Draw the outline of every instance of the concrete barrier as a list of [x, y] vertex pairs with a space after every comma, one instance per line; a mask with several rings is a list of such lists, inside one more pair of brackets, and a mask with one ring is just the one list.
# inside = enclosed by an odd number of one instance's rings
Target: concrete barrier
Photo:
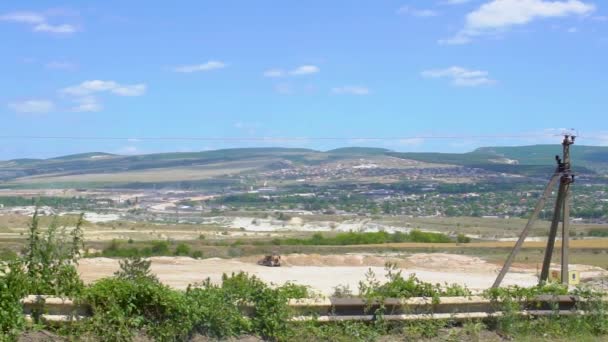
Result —
[[[373, 301], [369, 302], [361, 298], [336, 298], [296, 299], [290, 300], [288, 304], [293, 312], [292, 321], [304, 321], [316, 319], [320, 322], [330, 322], [354, 320], [359, 321], [370, 321], [378, 318], [373, 314], [382, 307], [382, 319], [390, 321], [435, 320], [459, 320], [482, 319], [502, 316], [501, 304], [480, 296], [469, 297], [442, 297], [437, 301], [427, 297], [417, 297], [404, 299], [394, 298], [388, 298], [381, 301]], [[70, 299], [46, 296], [28, 296], [22, 300], [24, 314], [29, 321], [37, 318], [48, 324], [60, 324], [92, 316], [92, 308], [86, 303], [77, 303]], [[576, 308], [576, 304], [582, 300], [574, 296], [561, 296], [543, 295], [521, 304], [524, 309], [517, 314], [527, 316], [532, 316], [586, 314]], [[245, 305], [240, 308], [244, 315], [251, 315], [256, 307], [249, 305]]]

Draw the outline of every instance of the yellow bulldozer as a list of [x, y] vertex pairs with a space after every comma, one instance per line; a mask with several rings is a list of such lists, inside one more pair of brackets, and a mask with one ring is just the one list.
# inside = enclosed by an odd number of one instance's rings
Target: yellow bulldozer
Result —
[[277, 267], [281, 266], [281, 256], [276, 253], [271, 254], [273, 255], [267, 255], [265, 256], [257, 262], [258, 264], [259, 265], [271, 267]]

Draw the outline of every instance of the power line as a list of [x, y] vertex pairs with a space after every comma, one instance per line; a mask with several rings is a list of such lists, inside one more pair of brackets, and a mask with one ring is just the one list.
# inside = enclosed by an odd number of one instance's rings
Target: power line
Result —
[[[365, 137], [361, 136], [355, 137], [282, 137], [278, 136], [246, 137], [165, 137], [160, 136], [154, 137], [130, 137], [108, 136], [49, 136], [27, 135], [10, 135], [0, 136], [0, 139], [11, 140], [9, 139], [42, 140], [102, 140], [111, 141], [111, 140], [136, 142], [141, 141], [224, 141], [228, 142], [241, 141], [318, 141], [348, 141], [352, 140], [371, 141], [404, 141], [416, 139], [422, 139], [426, 140], [437, 139], [506, 139], [529, 138], [547, 138], [557, 136], [553, 134], [511, 134], [507, 135], [417, 135], [393, 137], [379, 137], [369, 136]], [[595, 138], [589, 136], [585, 138]], [[597, 137], [597, 139], [602, 139], [602, 137]]]

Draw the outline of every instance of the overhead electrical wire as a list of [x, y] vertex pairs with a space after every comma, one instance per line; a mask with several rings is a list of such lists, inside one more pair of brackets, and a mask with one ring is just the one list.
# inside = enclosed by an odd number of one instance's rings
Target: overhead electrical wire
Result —
[[[377, 137], [373, 136], [343, 137], [283, 137], [279, 136], [225, 137], [178, 137], [174, 136], [138, 137], [100, 136], [54, 136], [32, 135], [1, 135], [0, 139], [51, 140], [104, 140], [109, 141], [113, 140], [139, 142], [140, 141], [224, 141], [228, 142], [241, 141], [324, 141], [351, 141], [355, 140], [368, 141], [400, 141], [416, 139], [423, 139], [427, 140], [436, 139], [502, 139], [547, 138], [562, 135], [564, 134], [508, 134], [506, 135], [410, 135], [394, 137]], [[605, 137], [584, 136], [588, 139], [605, 139]]]

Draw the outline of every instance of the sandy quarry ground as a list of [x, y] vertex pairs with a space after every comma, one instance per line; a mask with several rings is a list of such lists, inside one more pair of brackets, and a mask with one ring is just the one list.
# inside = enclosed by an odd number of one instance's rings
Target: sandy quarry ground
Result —
[[[331, 255], [327, 256], [315, 255], [292, 254], [283, 257], [284, 266], [271, 268], [257, 265], [254, 257], [240, 259], [223, 259], [215, 258], [199, 260], [186, 257], [152, 257], [152, 270], [163, 283], [178, 289], [185, 289], [188, 285], [210, 278], [212, 282], [219, 283], [223, 273], [229, 273], [243, 271], [256, 276], [269, 283], [282, 284], [289, 281], [299, 284], [306, 285], [323, 294], [331, 295], [337, 285], [348, 285], [353, 292], [357, 292], [359, 281], [364, 280], [369, 268], [373, 271], [379, 280], [384, 280], [385, 271], [383, 265], [385, 261], [395, 262], [406, 276], [413, 273], [421, 280], [433, 283], [455, 283], [467, 286], [470, 290], [479, 291], [491, 287], [498, 271], [498, 266], [476, 257], [439, 253], [428, 254], [420, 253], [406, 257], [367, 255]], [[106, 258], [81, 259], [79, 270], [85, 282], [91, 282], [103, 277], [110, 276], [118, 269], [118, 260]], [[536, 270], [522, 265], [516, 265], [503, 281], [504, 285], [532, 286], [537, 283]], [[608, 272], [598, 267], [579, 265], [571, 265], [571, 269], [580, 270], [582, 279], [608, 276]]]

